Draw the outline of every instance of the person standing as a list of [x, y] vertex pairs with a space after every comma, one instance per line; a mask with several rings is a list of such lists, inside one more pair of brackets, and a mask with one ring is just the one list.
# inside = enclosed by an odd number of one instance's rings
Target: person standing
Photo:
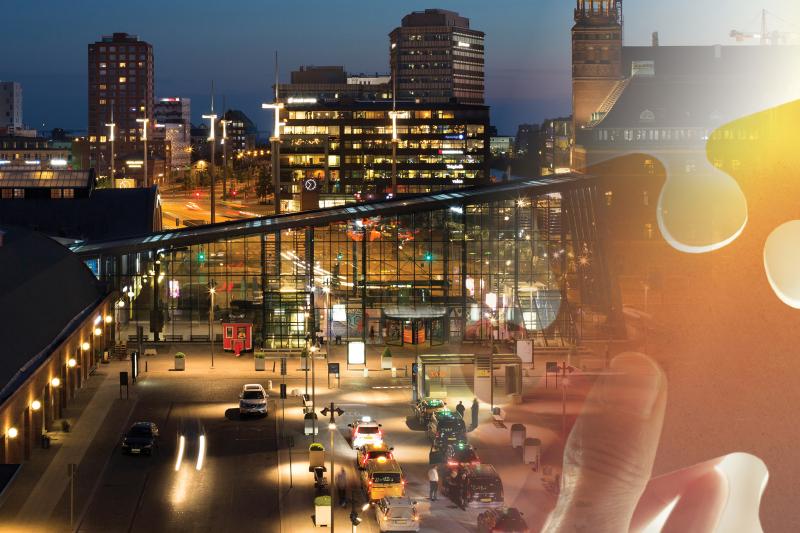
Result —
[[438, 471], [435, 465], [431, 465], [431, 466], [428, 472], [428, 476], [430, 488], [430, 501], [437, 501], [438, 492], [438, 488], [439, 480]]
[[479, 407], [479, 403], [477, 399], [478, 398], [474, 398], [471, 408], [472, 428], [477, 428], [478, 424]]
[[461, 418], [463, 419], [464, 417], [465, 411], [466, 409], [462, 402], [463, 401], [459, 401], [456, 407], [456, 410]]
[[340, 506], [345, 508], [347, 501], [346, 502], [347, 479], [347, 475], [345, 471], [344, 467], [341, 467], [339, 472], [336, 475], [336, 484]]

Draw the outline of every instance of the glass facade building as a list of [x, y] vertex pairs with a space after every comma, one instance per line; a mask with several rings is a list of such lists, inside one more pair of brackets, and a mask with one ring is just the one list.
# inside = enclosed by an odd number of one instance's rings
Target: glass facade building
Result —
[[596, 194], [592, 182], [572, 175], [544, 180], [531, 180], [449, 192], [159, 233], [140, 239], [77, 245], [73, 249], [87, 260], [97, 261], [98, 275], [120, 291], [117, 309], [122, 339], [133, 338], [141, 325], [149, 338], [170, 341], [208, 341], [213, 323], [215, 339], [221, 335], [219, 320], [252, 323], [256, 345], [286, 349], [303, 347], [309, 338], [323, 337], [333, 342], [378, 341], [391, 345], [438, 344], [538, 336], [562, 342], [574, 342], [580, 334], [580, 317], [588, 312], [609, 314], [612, 297], [603, 289], [608, 272], [598, 246], [598, 226], [592, 218]]

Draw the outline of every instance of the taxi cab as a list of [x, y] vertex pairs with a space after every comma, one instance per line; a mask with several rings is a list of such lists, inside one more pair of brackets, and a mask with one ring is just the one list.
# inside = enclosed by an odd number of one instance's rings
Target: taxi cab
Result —
[[436, 398], [423, 398], [418, 400], [414, 406], [413, 411], [418, 423], [422, 425], [427, 425], [430, 420], [432, 414], [437, 411], [447, 409], [446, 401]]
[[405, 481], [403, 478], [402, 471], [396, 460], [382, 457], [373, 460], [367, 461], [365, 468], [361, 471], [362, 487], [367, 497], [371, 501], [375, 501], [387, 497], [401, 497], [405, 495]]
[[357, 465], [360, 470], [366, 467], [368, 461], [378, 459], [382, 457], [386, 459], [393, 459], [393, 447], [389, 447], [384, 441], [380, 443], [372, 444], [367, 444], [360, 448], [357, 454]]
[[383, 442], [383, 434], [381, 429], [381, 425], [374, 421], [368, 416], [364, 416], [358, 421], [348, 425], [351, 429], [351, 445], [354, 450], [368, 444], [378, 444]]

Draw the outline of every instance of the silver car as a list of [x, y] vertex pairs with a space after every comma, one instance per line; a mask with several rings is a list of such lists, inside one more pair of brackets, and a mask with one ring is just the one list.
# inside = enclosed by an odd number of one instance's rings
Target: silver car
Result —
[[378, 501], [375, 506], [375, 514], [378, 525], [381, 532], [392, 531], [413, 531], [418, 532], [420, 529], [420, 518], [416, 508], [416, 502], [405, 496], [403, 497], [385, 497]]
[[253, 414], [267, 416], [267, 403], [268, 397], [263, 387], [259, 384], [245, 384], [239, 398], [239, 411], [241, 416]]

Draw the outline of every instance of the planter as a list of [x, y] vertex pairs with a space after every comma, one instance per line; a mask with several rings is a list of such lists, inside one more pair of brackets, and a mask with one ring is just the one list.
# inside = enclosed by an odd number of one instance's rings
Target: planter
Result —
[[331, 521], [331, 505], [332, 501], [331, 496], [319, 496], [314, 499], [315, 515], [315, 524], [317, 527], [324, 526], [329, 526]]
[[381, 370], [391, 370], [393, 365], [392, 364], [392, 356], [391, 352], [388, 347], [382, 352], [381, 358]]
[[177, 370], [181, 371], [185, 370], [185, 356], [182, 352], [178, 352], [175, 356], [174, 361], [174, 369]]
[[264, 371], [265, 369], [265, 358], [261, 357], [256, 357], [254, 358], [255, 370], [258, 371]]

